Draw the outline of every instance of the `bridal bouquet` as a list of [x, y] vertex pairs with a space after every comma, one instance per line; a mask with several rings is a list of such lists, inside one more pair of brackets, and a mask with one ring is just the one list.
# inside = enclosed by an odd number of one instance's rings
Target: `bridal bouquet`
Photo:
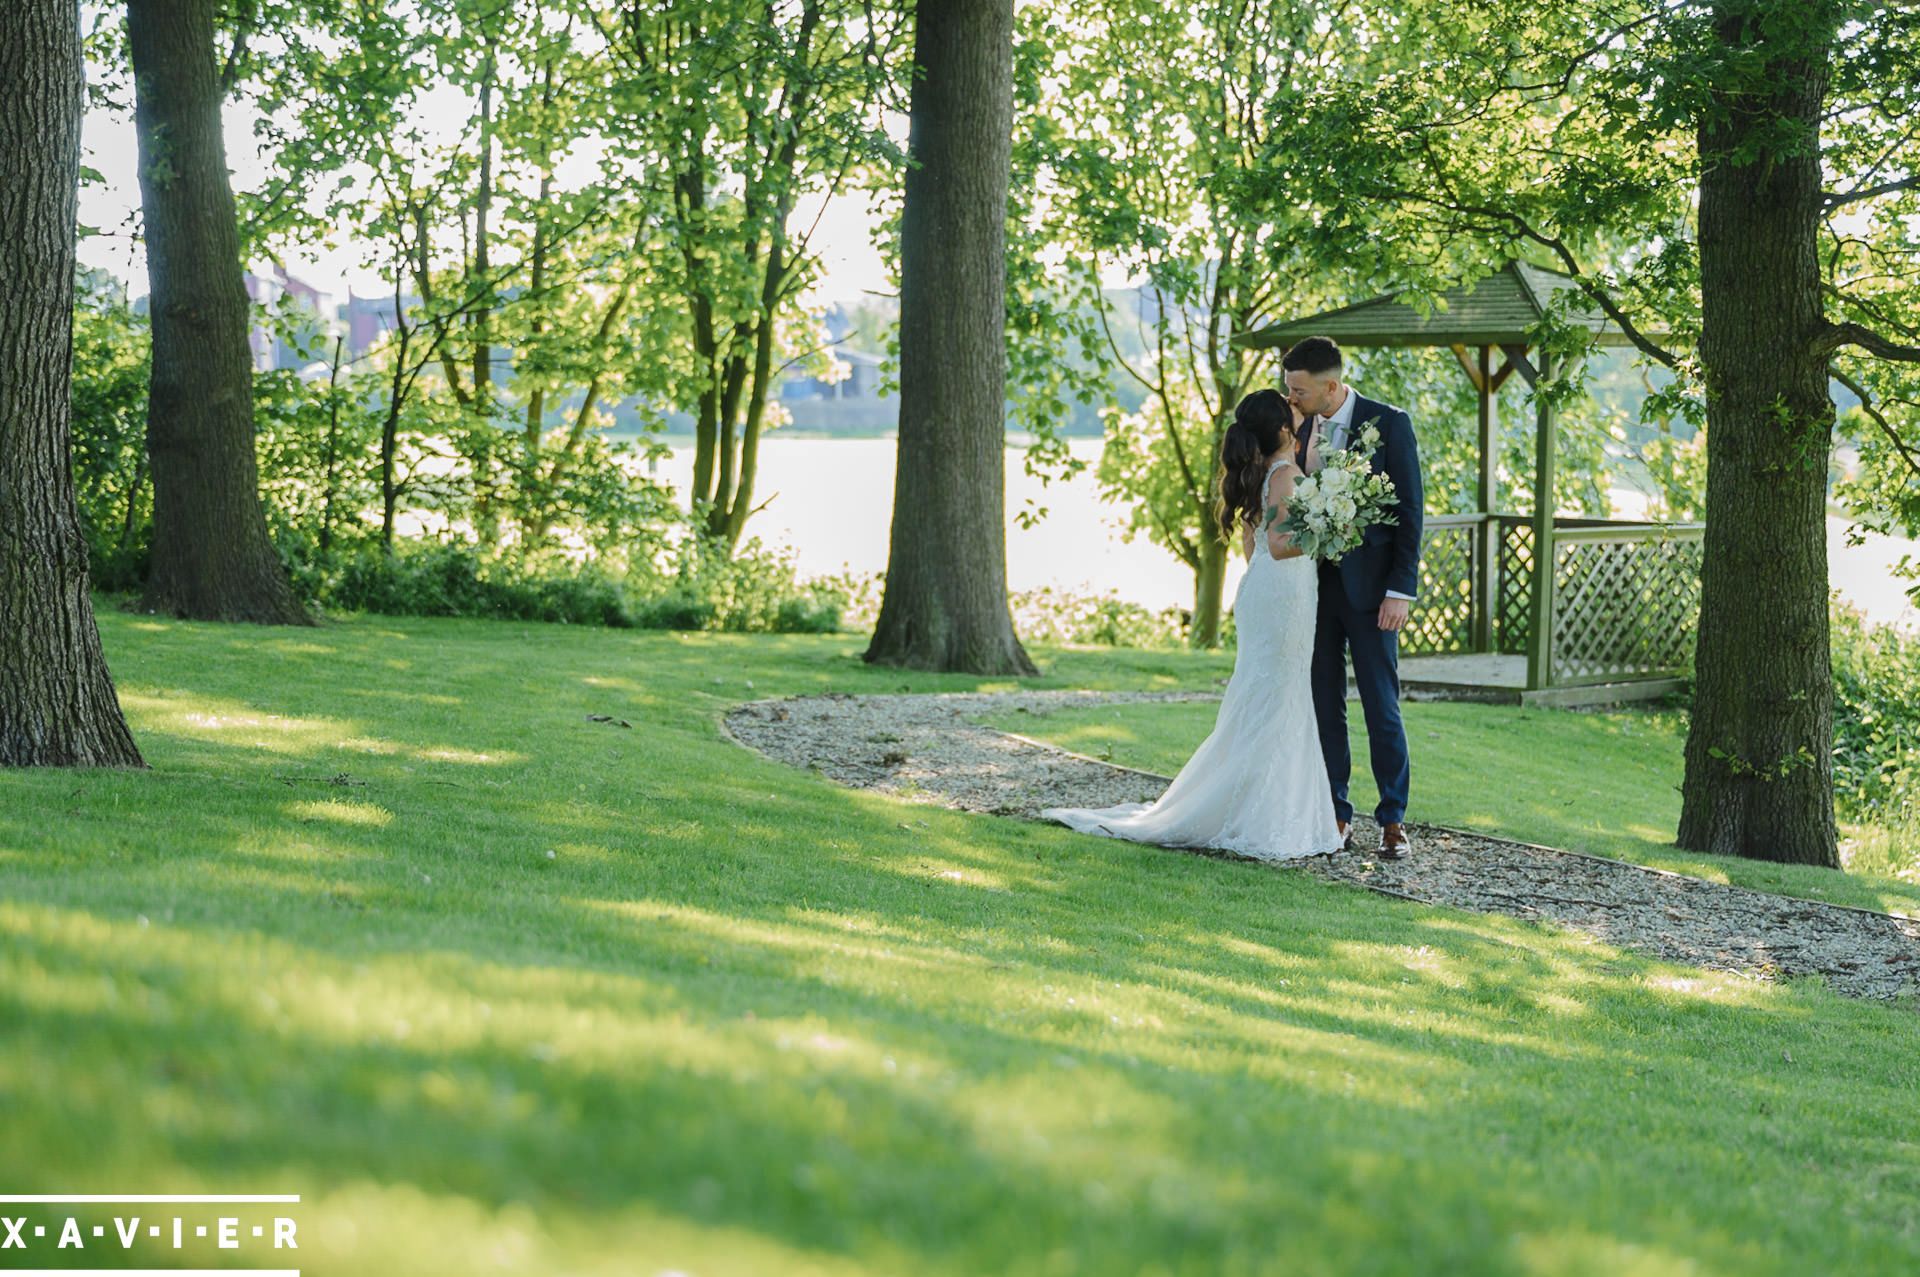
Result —
[[1312, 559], [1333, 562], [1361, 543], [1365, 529], [1376, 524], [1397, 524], [1393, 509], [1398, 499], [1389, 477], [1371, 472], [1370, 460], [1379, 446], [1379, 434], [1370, 421], [1347, 448], [1331, 453], [1320, 472], [1299, 478], [1280, 530], [1290, 535], [1294, 546]]

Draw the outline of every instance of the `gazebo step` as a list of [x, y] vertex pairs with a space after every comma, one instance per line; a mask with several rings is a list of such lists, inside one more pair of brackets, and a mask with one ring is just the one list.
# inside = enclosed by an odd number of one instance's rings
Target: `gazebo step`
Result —
[[1682, 689], [1686, 681], [1679, 678], [1653, 678], [1633, 681], [1581, 686], [1551, 688], [1522, 692], [1520, 701], [1523, 705], [1557, 708], [1571, 708], [1656, 700]]
[[[1683, 680], [1670, 677], [1620, 681], [1601, 684], [1533, 690], [1526, 689], [1526, 658], [1498, 653], [1402, 657], [1400, 665], [1403, 698], [1409, 700], [1433, 700], [1564, 708], [1626, 703], [1658, 699], [1682, 688]], [[1356, 696], [1349, 677], [1349, 698]]]

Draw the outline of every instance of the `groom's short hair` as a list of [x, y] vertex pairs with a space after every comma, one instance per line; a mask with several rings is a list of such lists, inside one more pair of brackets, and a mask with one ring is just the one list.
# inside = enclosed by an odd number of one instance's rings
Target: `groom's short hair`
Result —
[[1343, 358], [1337, 343], [1329, 337], [1313, 336], [1301, 340], [1290, 348], [1282, 358], [1283, 371], [1302, 371], [1317, 376], [1340, 372], [1343, 367]]

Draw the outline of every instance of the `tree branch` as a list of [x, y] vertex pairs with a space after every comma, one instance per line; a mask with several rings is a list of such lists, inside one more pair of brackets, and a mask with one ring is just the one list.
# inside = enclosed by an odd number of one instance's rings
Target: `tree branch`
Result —
[[1858, 397], [1863, 410], [1875, 423], [1893, 446], [1913, 474], [1920, 478], [1920, 459], [1901, 437], [1875, 405], [1872, 398], [1864, 386], [1841, 369], [1829, 365], [1829, 374]]
[[1506, 226], [1517, 236], [1547, 248], [1560, 260], [1583, 294], [1603, 311], [1642, 353], [1675, 371], [1679, 369], [1679, 357], [1650, 339], [1581, 268], [1577, 257], [1560, 238], [1536, 230], [1525, 218], [1508, 210], [1490, 207], [1453, 204], [1418, 191], [1396, 191], [1394, 196], [1409, 202], [1420, 203], [1471, 216], [1491, 219]]
[[1857, 187], [1846, 192], [1828, 193], [1823, 196], [1822, 204], [1824, 209], [1832, 209], [1848, 204], [1877, 197], [1883, 195], [1911, 189], [1920, 188], [1920, 173], [1903, 179], [1885, 182], [1865, 187]]
[[1156, 385], [1133, 367], [1122, 354], [1115, 338], [1108, 318], [1107, 309], [1108, 304], [1103, 292], [1099, 289], [1096, 275], [1096, 298], [1095, 311], [1116, 365], [1124, 371], [1148, 393], [1156, 393]]
[[1920, 346], [1903, 345], [1892, 341], [1880, 334], [1857, 323], [1845, 322], [1837, 324], [1829, 324], [1814, 344], [1814, 353], [1823, 358], [1830, 356], [1844, 346], [1852, 345], [1880, 358], [1894, 361], [1920, 363]]
[[230, 97], [239, 80], [248, 47], [248, 41], [258, 20], [256, 5], [249, 0], [239, 6], [236, 15], [237, 28], [232, 47], [219, 74], [220, 95], [223, 100]]

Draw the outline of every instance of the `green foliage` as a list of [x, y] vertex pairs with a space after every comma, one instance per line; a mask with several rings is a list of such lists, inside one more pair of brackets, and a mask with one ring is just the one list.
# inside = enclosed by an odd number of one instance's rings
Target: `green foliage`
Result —
[[774, 396], [782, 370], [823, 371], [826, 333], [803, 299], [823, 266], [812, 239], [820, 219], [795, 216], [805, 200], [832, 201], [879, 170], [896, 172], [904, 157], [883, 126], [882, 109], [896, 98], [904, 69], [895, 62], [905, 34], [905, 14], [853, 0], [666, 0], [618, 12], [583, 5], [613, 72], [605, 86], [602, 125], [609, 167], [621, 174], [653, 216], [637, 229], [629, 255], [638, 270], [641, 309], [668, 324], [656, 371], [664, 376], [663, 399], [696, 419], [696, 454], [691, 497], [706, 529], [730, 545], [738, 542], [753, 507], [759, 436], [783, 423]]
[[[1610, 409], [1583, 391], [1567, 399], [1555, 412], [1557, 462], [1554, 498], [1556, 513], [1608, 518], [1613, 514], [1611, 490], [1622, 469], [1609, 453], [1628, 431], [1629, 423], [1624, 413]], [[1514, 468], [1513, 487], [1503, 480], [1502, 493], [1511, 494], [1505, 506], [1514, 513], [1531, 514], [1533, 507], [1533, 402], [1529, 399], [1519, 414], [1526, 422], [1527, 443], [1517, 448], [1513, 429], [1502, 430], [1502, 469]], [[1666, 474], [1678, 467], [1678, 458], [1659, 473]], [[1584, 375], [1575, 379], [1584, 387]], [[1698, 471], [1702, 486], [1705, 471]]]
[[270, 371], [254, 375], [254, 401], [261, 490], [270, 529], [284, 559], [308, 563], [341, 548], [349, 549], [377, 541], [380, 503], [378, 398], [383, 380], [378, 373], [340, 374], [336, 367], [334, 381], [305, 382], [291, 371]]
[[659, 577], [649, 582], [634, 608], [635, 623], [647, 628], [768, 633], [827, 633], [837, 631], [852, 600], [847, 584], [833, 579], [800, 581], [791, 551], [772, 551], [753, 538], [735, 549], [711, 537], [689, 535], [675, 544]]
[[1105, 498], [1126, 504], [1127, 518], [1121, 534], [1128, 539], [1143, 535], [1198, 572], [1203, 541], [1219, 535], [1210, 515], [1219, 432], [1212, 417], [1203, 411], [1180, 413], [1170, 419], [1160, 404], [1145, 404], [1139, 412], [1110, 411], [1096, 475]]
[[[1475, 390], [1450, 350], [1409, 347], [1356, 350], [1349, 353], [1348, 380], [1367, 397], [1407, 410], [1414, 427], [1421, 459], [1426, 512], [1435, 515], [1478, 511], [1478, 410]], [[1530, 414], [1525, 413], [1518, 396], [1509, 389], [1499, 400], [1498, 469], [1502, 511], [1531, 491], [1533, 435]]]
[[1669, 430], [1662, 430], [1637, 450], [1637, 455], [1654, 487], [1655, 500], [1650, 511], [1651, 517], [1669, 521], [1686, 522], [1703, 520], [1706, 506], [1706, 434], [1702, 431], [1684, 439]]
[[334, 611], [379, 613], [398, 616], [472, 617], [628, 627], [637, 623], [624, 584], [594, 566], [551, 561], [534, 564], [490, 558], [472, 544], [404, 542], [390, 555], [374, 545], [359, 549], [296, 576], [295, 587]]
[[1920, 638], [1890, 627], [1870, 627], [1858, 612], [1843, 606], [1833, 610], [1832, 661], [1835, 698], [1833, 766], [1836, 804], [1844, 819], [1920, 831]]
[[[1049, 113], [1054, 82], [1051, 73], [1060, 35], [1059, 14], [1049, 5], [1017, 7], [1014, 60], [1014, 128], [1011, 146], [1006, 227], [1006, 322], [1007, 380], [1010, 422], [1031, 436], [1023, 462], [1028, 473], [1047, 479], [1077, 475], [1086, 464], [1071, 455], [1066, 436], [1070, 424], [1099, 419], [1099, 410], [1116, 383], [1099, 342], [1095, 314], [1103, 299], [1084, 271], [1060, 269], [1057, 228], [1049, 224], [1047, 183], [1059, 133]], [[1028, 526], [1046, 513], [1032, 508], [1015, 513]]]
[[800, 580], [789, 555], [776, 554], [751, 541], [732, 554], [713, 540], [689, 533], [666, 550], [663, 563], [620, 568], [552, 553], [531, 557], [492, 554], [467, 541], [403, 540], [390, 555], [371, 543], [324, 560], [296, 563], [295, 588], [334, 612], [537, 621], [630, 628], [776, 633], [831, 633], [840, 629], [852, 595], [846, 583], [836, 580]]
[[[1920, 393], [1920, 378], [1902, 369], [1882, 369], [1863, 376], [1863, 388], [1879, 395], [1873, 406], [1857, 404], [1841, 418], [1841, 432], [1853, 445], [1853, 465], [1843, 472], [1834, 492], [1854, 525], [1854, 533], [1869, 532], [1912, 538], [1920, 536], [1920, 451], [1889, 424], [1881, 406], [1913, 409], [1901, 396]], [[1911, 581], [1920, 576], [1920, 565], [1906, 558], [1895, 569]], [[1910, 596], [1920, 597], [1920, 585], [1909, 589]], [[1910, 389], [1895, 389], [1909, 383]]]
[[1190, 639], [1191, 612], [1178, 608], [1154, 609], [1110, 595], [1091, 595], [1044, 587], [1037, 590], [1014, 592], [1009, 599], [1015, 627], [1024, 642], [1085, 645], [1156, 650], [1184, 647]]
[[71, 459], [82, 530], [88, 541], [91, 579], [96, 588], [117, 591], [136, 589], [144, 577], [151, 527], [151, 496], [145, 460], [146, 417], [150, 331], [145, 318], [134, 313], [113, 281], [83, 272], [78, 281], [74, 314]]
[[1273, 353], [1243, 350], [1232, 339], [1325, 300], [1334, 281], [1317, 274], [1300, 250], [1300, 209], [1251, 206], [1235, 193], [1262, 161], [1263, 140], [1277, 124], [1265, 87], [1292, 75], [1331, 71], [1338, 61], [1314, 7], [1303, 4], [1155, 6], [1105, 0], [1068, 9], [1035, 6], [1019, 66], [1024, 87], [1016, 162], [1026, 200], [1024, 226], [1051, 240], [1057, 303], [1049, 317], [1056, 367], [1076, 356], [1099, 362], [1109, 374], [1106, 387], [1084, 382], [1082, 392], [1101, 392], [1107, 440], [1097, 475], [1107, 495], [1129, 507], [1128, 535], [1144, 535], [1185, 563], [1213, 597], [1197, 599], [1196, 643], [1215, 643], [1220, 548], [1213, 518], [1220, 441], [1237, 400], [1273, 374]]
[[[591, 436], [612, 404], [650, 424], [679, 409], [702, 420], [694, 496], [709, 527], [734, 542], [753, 507], [753, 439], [780, 424], [779, 378], [827, 367], [819, 319], [802, 300], [821, 272], [802, 202], [830, 199], [864, 182], [868, 168], [898, 168], [880, 106], [903, 71], [896, 56], [905, 16], [848, 0], [739, 0], [618, 7], [568, 0], [526, 5], [453, 0], [402, 0], [380, 6], [270, 6], [259, 14], [237, 67], [274, 166], [260, 190], [239, 193], [251, 251], [336, 236], [359, 244], [405, 300], [386, 398], [411, 426], [428, 415], [463, 476], [469, 532], [484, 548], [544, 540], [548, 527], [615, 496], [594, 488]], [[441, 484], [406, 477], [416, 496]], [[452, 113], [462, 127], [435, 127]]]
[[[337, 350], [324, 375], [274, 371], [255, 375], [255, 402], [261, 491], [270, 529], [301, 597], [335, 611], [553, 621], [577, 624], [771, 632], [834, 632], [865, 587], [851, 580], [800, 581], [790, 554], [774, 554], [753, 541], [731, 557], [724, 544], [691, 532], [670, 493], [645, 475], [643, 462], [658, 442], [612, 440], [597, 430], [553, 432], [542, 444], [548, 463], [520, 485], [490, 485], [457, 435], [478, 420], [442, 397], [413, 397], [401, 407], [393, 445], [395, 498], [419, 535], [397, 535], [389, 553], [382, 542], [382, 428], [388, 412], [391, 349], [377, 352], [370, 368], [341, 367]], [[147, 329], [143, 321], [109, 296], [89, 295], [77, 311], [74, 455], [83, 519], [101, 589], [133, 589], [141, 579], [152, 520], [144, 464]], [[488, 517], [524, 530], [516, 539], [475, 535]]]
[[528, 548], [540, 552], [554, 537], [598, 561], [626, 566], [643, 565], [657, 558], [682, 516], [668, 490], [642, 473], [646, 461], [666, 447], [648, 435], [635, 440], [617, 440], [596, 432], [563, 443], [556, 438], [549, 439], [549, 452], [565, 448], [569, 464], [556, 476], [549, 469], [545, 485], [528, 497], [528, 487], [509, 489], [509, 505], [518, 520], [539, 519], [544, 536]]

